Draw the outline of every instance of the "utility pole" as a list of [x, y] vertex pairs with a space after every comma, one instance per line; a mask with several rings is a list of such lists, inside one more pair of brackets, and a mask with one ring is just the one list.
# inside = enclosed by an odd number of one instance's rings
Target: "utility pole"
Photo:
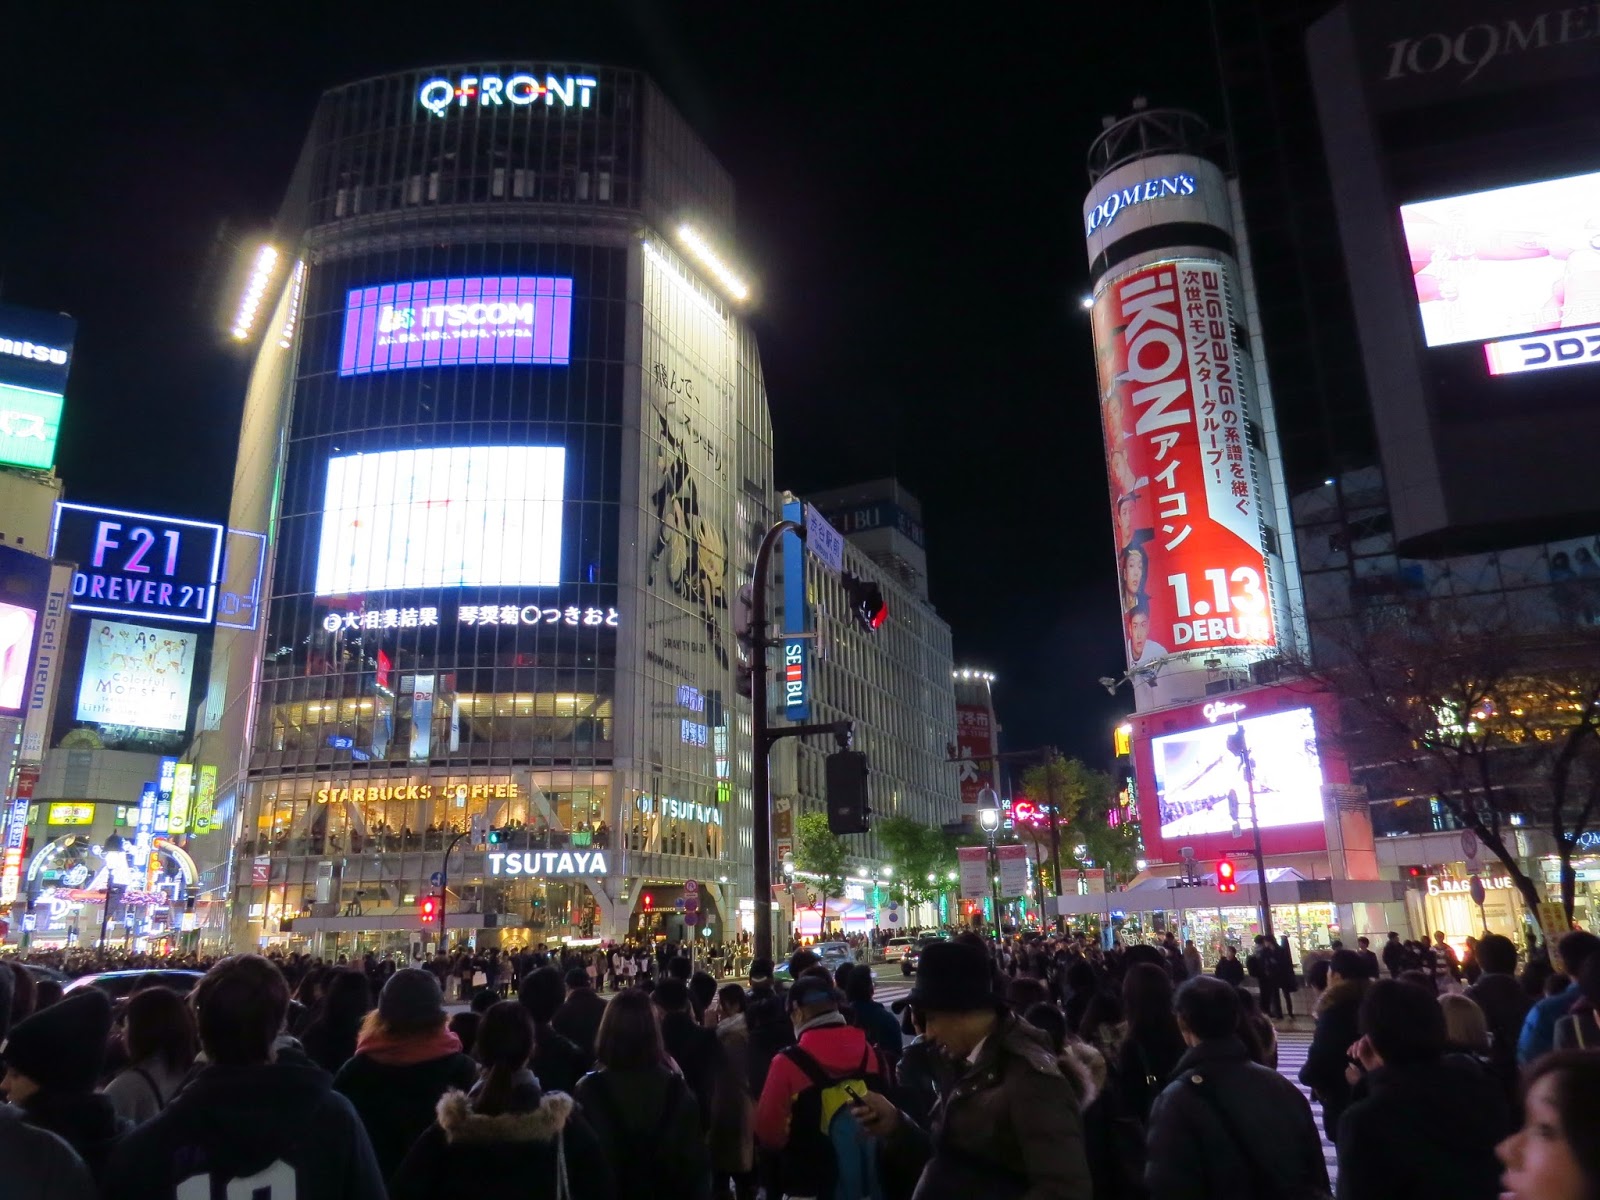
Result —
[[448, 953], [447, 933], [448, 881], [449, 859], [456, 845], [463, 839], [471, 835], [472, 831], [469, 827], [468, 831], [454, 835], [448, 844], [444, 854], [440, 873], [439, 904], [439, 952]]
[[[1046, 761], [1049, 801], [1050, 806], [1048, 815], [1051, 841], [1053, 879], [1055, 896], [1059, 898], [1062, 894], [1058, 813], [1057, 786], [1054, 771], [1054, 765], [1060, 758], [1053, 746], [1049, 751]], [[1058, 903], [1054, 924], [1058, 933], [1063, 931], [1065, 927], [1064, 917], [1060, 913]]]
[[1227, 743], [1229, 750], [1239, 758], [1245, 782], [1250, 811], [1262, 932], [1275, 952], [1277, 948], [1271, 916], [1268, 894], [1268, 886], [1260, 827], [1258, 822], [1253, 782], [1253, 766], [1243, 726], [1238, 724], [1228, 736]]

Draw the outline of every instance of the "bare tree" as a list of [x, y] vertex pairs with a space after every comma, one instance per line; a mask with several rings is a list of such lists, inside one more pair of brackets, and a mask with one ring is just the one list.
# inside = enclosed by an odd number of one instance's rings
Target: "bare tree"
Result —
[[1343, 743], [1353, 768], [1379, 790], [1437, 800], [1496, 857], [1532, 912], [1541, 900], [1539, 885], [1518, 862], [1512, 830], [1519, 824], [1550, 833], [1560, 860], [1560, 899], [1570, 920], [1574, 899], [1573, 851], [1600, 815], [1600, 632], [1583, 623], [1562, 631], [1525, 632], [1505, 619], [1450, 601], [1434, 600], [1367, 612], [1337, 627], [1323, 628], [1318, 639], [1319, 667], [1305, 672], [1324, 681], [1341, 699]]

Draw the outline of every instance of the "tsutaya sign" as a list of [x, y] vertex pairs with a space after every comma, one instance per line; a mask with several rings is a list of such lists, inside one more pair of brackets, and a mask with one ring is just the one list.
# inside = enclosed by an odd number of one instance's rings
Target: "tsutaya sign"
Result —
[[504, 77], [497, 75], [473, 76], [465, 75], [456, 80], [441, 77], [430, 79], [422, 84], [418, 94], [418, 105], [440, 118], [452, 107], [530, 106], [542, 100], [545, 106], [553, 106], [559, 101], [563, 107], [590, 108], [597, 82], [593, 77], [544, 75], [543, 81], [531, 74], [521, 73]]
[[602, 878], [608, 871], [603, 851], [527, 851], [523, 852], [490, 853], [486, 855], [491, 875], [593, 876]]

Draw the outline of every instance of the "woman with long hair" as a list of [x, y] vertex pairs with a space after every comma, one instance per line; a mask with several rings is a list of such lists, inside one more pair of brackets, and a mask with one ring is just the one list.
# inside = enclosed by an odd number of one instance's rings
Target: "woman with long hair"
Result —
[[1122, 550], [1120, 556], [1120, 574], [1123, 611], [1130, 611], [1137, 606], [1148, 602], [1148, 557], [1143, 548], [1137, 545], [1129, 545]]
[[342, 969], [331, 973], [327, 980], [319, 1011], [305, 1028], [301, 1036], [301, 1042], [308, 1056], [331, 1074], [335, 1074], [355, 1053], [361, 1026], [372, 1005], [371, 988], [364, 974], [356, 970]]
[[615, 1195], [612, 1172], [595, 1133], [568, 1094], [544, 1091], [529, 1067], [535, 1044], [534, 1020], [518, 1000], [494, 1003], [482, 1016], [475, 1045], [480, 1077], [469, 1092], [451, 1089], [437, 1102], [435, 1123], [425, 1130], [406, 1156], [390, 1185], [391, 1200], [477, 1200], [486, 1195], [513, 1194], [533, 1200], [608, 1200]]
[[137, 1125], [147, 1121], [164, 1109], [184, 1083], [199, 1050], [194, 1018], [186, 1001], [168, 988], [152, 987], [133, 993], [125, 1011], [125, 1043], [129, 1062], [103, 1090], [118, 1114]]
[[1148, 962], [1138, 962], [1129, 968], [1122, 983], [1126, 1030], [1117, 1053], [1117, 1075], [1125, 1113], [1146, 1122], [1155, 1097], [1163, 1088], [1187, 1048], [1173, 1012], [1173, 989], [1170, 977], [1163, 968]]
[[1522, 1128], [1497, 1146], [1496, 1153], [1505, 1168], [1501, 1178], [1504, 1200], [1596, 1200], [1600, 1195], [1600, 1051], [1558, 1051], [1534, 1062], [1525, 1079], [1524, 1101], [1526, 1117]]
[[615, 1165], [619, 1195], [662, 1195], [694, 1200], [709, 1200], [711, 1193], [711, 1164], [695, 1097], [666, 1051], [655, 1006], [645, 989], [627, 989], [608, 1001], [596, 1040], [597, 1069], [581, 1079], [575, 1093], [586, 1117], [593, 1124], [608, 1158]]

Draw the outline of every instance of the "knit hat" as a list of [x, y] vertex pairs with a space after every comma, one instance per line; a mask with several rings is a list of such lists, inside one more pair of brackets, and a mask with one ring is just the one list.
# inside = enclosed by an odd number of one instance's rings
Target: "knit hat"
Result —
[[104, 1067], [112, 1021], [112, 1005], [105, 992], [88, 985], [71, 993], [58, 1003], [32, 1015], [12, 1028], [4, 1049], [5, 1065], [39, 1084], [42, 1089], [73, 1093], [93, 1090]]
[[389, 1025], [404, 1028], [424, 1028], [442, 1021], [445, 1016], [442, 990], [435, 976], [429, 971], [419, 968], [405, 968], [395, 972], [381, 989], [378, 1007], [380, 1017]]

